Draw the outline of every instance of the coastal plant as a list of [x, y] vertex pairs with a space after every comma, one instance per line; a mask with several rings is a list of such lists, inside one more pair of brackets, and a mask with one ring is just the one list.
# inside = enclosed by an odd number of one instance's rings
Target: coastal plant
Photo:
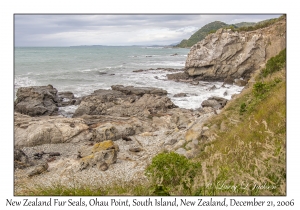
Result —
[[241, 27], [236, 30], [240, 31], [253, 31], [259, 29], [265, 28], [269, 26], [270, 26], [278, 21], [283, 19], [284, 17], [285, 16], [280, 16], [282, 17], [271, 19], [270, 19], [263, 21], [259, 22], [252, 26]]
[[266, 77], [271, 74], [280, 70], [284, 67], [285, 67], [286, 63], [286, 49], [284, 49], [277, 55], [271, 58], [267, 61], [266, 66], [263, 70], [262, 68], [261, 75], [264, 77]]
[[244, 113], [245, 111], [246, 113], [246, 104], [244, 103], [242, 103], [240, 107], [240, 115]]
[[262, 98], [264, 95], [264, 94], [268, 92], [269, 88], [267, 84], [263, 82], [262, 82], [258, 81], [260, 82], [256, 82], [253, 87], [253, 92], [254, 96], [258, 98]]
[[[152, 160], [151, 164], [147, 167], [145, 172], [147, 176], [153, 184], [155, 186], [162, 186], [167, 188], [182, 185], [184, 189], [187, 189], [191, 183], [197, 172], [200, 167], [200, 163], [195, 163], [185, 157], [174, 152], [167, 153], [161, 153], [155, 156]], [[156, 190], [159, 187], [155, 187]]]

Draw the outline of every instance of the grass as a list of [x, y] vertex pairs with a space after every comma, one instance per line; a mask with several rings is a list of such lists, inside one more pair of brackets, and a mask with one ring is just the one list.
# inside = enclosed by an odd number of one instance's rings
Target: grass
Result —
[[[273, 96], [268, 96], [263, 100], [254, 102], [256, 104], [251, 111], [245, 111], [241, 117], [239, 111], [240, 107], [236, 103], [236, 109], [224, 111], [224, 114], [217, 119], [212, 120], [211, 123], [216, 123], [219, 121], [227, 121], [229, 125], [227, 131], [217, 133], [219, 137], [214, 141], [204, 145], [205, 149], [197, 159], [206, 166], [199, 178], [200, 184], [199, 188], [202, 189], [208, 184], [216, 186], [222, 183], [229, 186], [236, 186], [247, 185], [247, 189], [240, 189], [240, 191], [233, 191], [230, 189], [220, 188], [215, 194], [220, 195], [224, 194], [235, 195], [285, 195], [286, 173], [286, 150], [285, 143], [286, 131], [285, 82], [282, 82], [269, 93]], [[267, 189], [259, 190], [254, 186], [262, 186], [264, 185], [276, 188], [271, 190]], [[255, 101], [255, 98], [246, 94], [241, 100], [242, 104], [250, 98]], [[225, 112], [226, 114], [237, 121], [231, 121], [226, 117]]]
[[234, 31], [240, 31], [238, 32], [245, 31], [253, 31], [259, 29], [265, 28], [272, 25], [273, 24], [277, 22], [286, 18], [286, 15], [283, 15], [278, 18], [270, 19], [259, 22], [254, 25], [241, 27], [237, 28], [232, 27], [230, 28]]
[[221, 114], [207, 122], [207, 126], [217, 125], [219, 128], [221, 123], [226, 123], [227, 127], [226, 131], [216, 130], [217, 138], [213, 141], [202, 145], [203, 151], [197, 159], [203, 166], [202, 172], [198, 177], [199, 184], [197, 194], [202, 195], [286, 195], [286, 94], [285, 69], [277, 70], [258, 78], [256, 82], [241, 94], [237, 99], [230, 101]]
[[129, 195], [152, 195], [155, 189], [150, 189], [151, 187], [149, 183], [148, 184], [144, 182], [143, 183], [133, 182], [116, 182], [109, 185], [97, 185], [99, 184], [92, 185], [88, 185], [85, 183], [78, 185], [68, 186], [60, 183], [53, 183], [49, 186], [40, 185], [36, 185], [31, 187], [23, 187], [22, 191], [18, 191], [16, 195], [37, 196], [35, 195], [44, 196], [100, 196]]

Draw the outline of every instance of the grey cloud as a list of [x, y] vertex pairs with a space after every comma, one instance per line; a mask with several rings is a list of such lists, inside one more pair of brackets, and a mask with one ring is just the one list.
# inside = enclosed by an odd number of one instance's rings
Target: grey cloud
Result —
[[[244, 21], [255, 22], [266, 19], [278, 17], [280, 15], [241, 15], [237, 14], [231, 15], [191, 15], [187, 14], [145, 15], [84, 15], [80, 14], [76, 15], [23, 15], [21, 14], [14, 17], [15, 29], [15, 46], [22, 46], [29, 45], [36, 46], [40, 45], [47, 46], [55, 46], [73, 44], [85, 44], [82, 38], [86, 37], [90, 39], [86, 44], [94, 44], [90, 41], [98, 42], [96, 44], [122, 44], [122, 39], [124, 44], [136, 44], [132, 42], [128, 43], [126, 40], [131, 40], [132, 36], [138, 36], [141, 31], [150, 30], [155, 30], [158, 34], [160, 30], [168, 33], [153, 39], [147, 42], [152, 44], [161, 43], [168, 44], [166, 39], [170, 39], [169, 43], [176, 42], [184, 38], [188, 38], [193, 32], [210, 22], [218, 20], [229, 24]], [[114, 34], [114, 39], [109, 40], [109, 34]], [[79, 35], [84, 36], [75, 41]], [[195, 28], [195, 30], [187, 30], [187, 28]], [[118, 40], [117, 33], [122, 36]], [[99, 40], [94, 37], [99, 35]], [[100, 41], [105, 39], [106, 43]], [[65, 36], [70, 35], [69, 39]]]

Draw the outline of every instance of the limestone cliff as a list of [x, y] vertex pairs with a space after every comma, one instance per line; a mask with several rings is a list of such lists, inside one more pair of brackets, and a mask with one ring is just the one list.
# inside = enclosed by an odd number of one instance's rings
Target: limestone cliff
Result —
[[258, 69], [271, 57], [279, 53], [282, 49], [286, 48], [286, 18], [281, 18], [271, 26], [253, 31], [243, 32], [232, 31], [231, 29], [220, 29], [215, 33], [209, 35], [203, 40], [192, 46], [187, 58], [185, 66], [186, 66], [186, 72], [191, 76], [195, 77], [200, 80], [222, 81], [226, 78], [238, 78], [242, 77], [248, 80], [253, 72]]

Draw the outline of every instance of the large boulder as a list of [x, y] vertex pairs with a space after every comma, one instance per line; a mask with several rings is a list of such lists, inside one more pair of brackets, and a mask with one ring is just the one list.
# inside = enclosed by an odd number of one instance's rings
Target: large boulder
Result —
[[186, 97], [188, 95], [185, 93], [178, 93], [173, 96], [174, 97]]
[[139, 129], [140, 123], [137, 119], [136, 121], [133, 119], [127, 122], [121, 121], [108, 122], [103, 124], [97, 124], [93, 126], [93, 137], [92, 139], [96, 142], [101, 142], [107, 140], [117, 140], [122, 138], [123, 137], [131, 136], [140, 133], [142, 130]]
[[48, 163], [47, 162], [43, 162], [43, 163], [36, 165], [28, 174], [29, 177], [32, 177], [43, 173], [46, 172], [49, 167]]
[[177, 81], [181, 80], [185, 80], [189, 79], [190, 76], [185, 72], [180, 72], [178, 73], [168, 74], [166, 75], [169, 80], [173, 80]]
[[281, 19], [281, 20], [268, 27], [248, 32], [235, 32], [230, 29], [220, 29], [215, 33], [210, 34], [203, 40], [192, 46], [187, 58], [185, 68], [186, 66], [186, 72], [191, 76], [198, 78], [196, 79], [216, 81], [224, 81], [224, 79], [229, 77], [234, 78], [244, 78], [249, 79], [254, 71], [260, 69], [262, 64], [266, 62], [271, 57], [276, 55], [286, 47], [286, 19]]
[[238, 86], [242, 86], [240, 87], [245, 86], [246, 86], [247, 82], [247, 81], [239, 79], [236, 79], [234, 84]]
[[40, 86], [20, 87], [16, 93], [17, 98], [15, 101], [15, 111], [24, 114], [35, 117], [36, 116], [51, 116], [58, 115], [58, 107], [67, 106], [75, 104], [76, 100], [73, 93], [68, 91], [64, 92], [59, 92], [51, 85], [46, 86]]
[[145, 94], [151, 94], [163, 96], [161, 95], [167, 95], [167, 91], [160, 88], [146, 87], [140, 87], [128, 86], [118, 85], [114, 85], [110, 87], [113, 89], [111, 90], [119, 91], [126, 94], [127, 95], [134, 95], [143, 96]]
[[78, 152], [79, 152], [81, 158], [80, 161], [80, 170], [83, 170], [92, 167], [96, 167], [99, 169], [104, 171], [108, 169], [110, 165], [115, 163], [117, 160], [117, 153], [119, 152], [119, 148], [117, 144], [110, 140], [102, 142], [94, 144], [96, 145], [90, 146], [85, 146], [81, 148]]
[[46, 116], [33, 118], [28, 116], [17, 113], [15, 113], [14, 118], [14, 130], [15, 146], [19, 147], [28, 146], [34, 146], [44, 144], [57, 143], [72, 142], [76, 142], [88, 140], [92, 137], [92, 133], [89, 132], [89, 126], [86, 125], [84, 120], [80, 119], [65, 118], [58, 116]]
[[203, 101], [201, 104], [202, 107], [211, 107], [215, 109], [219, 109], [223, 108], [226, 104], [228, 100], [224, 98], [220, 97], [213, 96], [213, 97], [208, 98], [208, 99]]
[[106, 114], [108, 109], [114, 106], [127, 102], [129, 106], [130, 102], [135, 100], [135, 97], [130, 97], [132, 98], [127, 97], [127, 101], [123, 101], [126, 97], [126, 95], [119, 91], [109, 90], [100, 89], [95, 91], [94, 92], [94, 93], [85, 97], [81, 98], [81, 102], [79, 106], [76, 110], [73, 116], [73, 117], [77, 117], [81, 116], [85, 114], [90, 115], [104, 115]]
[[20, 87], [17, 92], [16, 97], [17, 95], [17, 99], [15, 101], [15, 111], [32, 116], [51, 115], [56, 115], [58, 110], [57, 103], [58, 102], [57, 91], [52, 85], [47, 85], [49, 86], [40, 86], [24, 87]]
[[[148, 116], [153, 113], [161, 112], [165, 112], [169, 109], [175, 108], [176, 107], [168, 97], [160, 95], [166, 94], [164, 90], [159, 89], [137, 88], [136, 90], [132, 87], [126, 88], [123, 86], [113, 86], [113, 90], [97, 90], [92, 94], [83, 98], [79, 106], [72, 117], [79, 117], [85, 115], [108, 115], [116, 117], [144, 116]], [[150, 92], [151, 94], [147, 93]]]
[[29, 159], [27, 155], [20, 149], [15, 148], [14, 151], [14, 168], [17, 169], [22, 169], [27, 167], [31, 165], [29, 161]]

